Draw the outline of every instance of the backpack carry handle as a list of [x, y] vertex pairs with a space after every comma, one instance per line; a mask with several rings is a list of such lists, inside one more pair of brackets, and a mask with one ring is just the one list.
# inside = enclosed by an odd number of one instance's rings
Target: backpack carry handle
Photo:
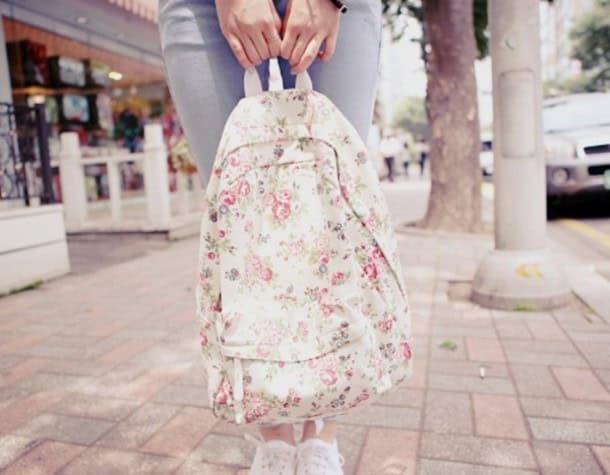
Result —
[[[263, 88], [256, 68], [252, 67], [246, 69], [244, 75], [244, 86], [245, 98], [263, 93]], [[305, 72], [296, 75], [295, 89], [313, 90], [312, 80], [306, 70]]]

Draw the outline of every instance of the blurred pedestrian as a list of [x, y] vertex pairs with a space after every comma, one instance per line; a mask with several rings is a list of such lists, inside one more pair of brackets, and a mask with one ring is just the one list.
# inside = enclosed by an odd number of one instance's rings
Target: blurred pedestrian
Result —
[[409, 141], [408, 137], [404, 136], [402, 140], [402, 146], [403, 148], [401, 153], [403, 169], [406, 178], [410, 177], [409, 176], [409, 167], [411, 159], [411, 154]]
[[420, 175], [422, 177], [424, 176], [426, 163], [428, 158], [429, 151], [429, 147], [427, 142], [425, 138], [421, 136], [418, 141], [417, 145], [419, 157]]
[[[159, 19], [162, 49], [170, 88], [183, 127], [196, 161], [202, 183], [206, 183], [209, 178], [218, 143], [229, 114], [244, 95], [244, 68], [256, 67], [265, 89], [268, 83], [269, 59], [277, 57], [285, 89], [295, 85], [295, 74], [308, 70], [316, 89], [330, 98], [349, 120], [365, 141], [371, 121], [373, 101], [375, 95], [381, 30], [381, 3], [370, 0], [351, 0], [347, 3], [350, 11], [342, 17], [343, 3], [335, 0], [159, 0]], [[294, 474], [296, 461], [295, 454], [299, 453], [299, 474], [333, 475], [342, 473], [336, 438], [336, 423], [331, 419], [305, 421], [300, 449], [306, 446], [315, 448], [314, 452], [296, 451], [292, 423], [259, 427], [264, 444], [258, 445], [251, 473], [257, 475]], [[286, 388], [277, 389], [294, 403], [299, 396]], [[212, 239], [224, 245], [216, 235]], [[288, 289], [286, 299], [292, 298]], [[325, 377], [333, 378], [329, 372]]]
[[402, 145], [391, 129], [384, 132], [384, 136], [380, 144], [380, 152], [386, 165], [387, 171], [387, 177], [390, 182], [394, 182], [394, 169], [396, 157], [400, 155], [402, 149]]

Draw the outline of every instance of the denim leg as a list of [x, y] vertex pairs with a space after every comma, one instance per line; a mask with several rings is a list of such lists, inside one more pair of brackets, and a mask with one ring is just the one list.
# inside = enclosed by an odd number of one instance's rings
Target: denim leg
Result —
[[[237, 61], [221, 32], [213, 0], [159, 0], [159, 28], [162, 51], [169, 86], [180, 120], [196, 162], [202, 184], [206, 185], [208, 180], [224, 125], [230, 113], [244, 94], [243, 83], [244, 70]], [[268, 61], [259, 67], [259, 74], [265, 88], [267, 81]]]

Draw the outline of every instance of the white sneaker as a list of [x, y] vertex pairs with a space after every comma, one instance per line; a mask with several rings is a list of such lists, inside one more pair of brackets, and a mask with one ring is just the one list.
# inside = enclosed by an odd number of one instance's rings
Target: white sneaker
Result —
[[294, 475], [296, 467], [296, 447], [283, 441], [277, 440], [265, 441], [261, 436], [255, 437], [247, 434], [246, 439], [256, 441], [257, 446], [253, 462], [248, 475]]
[[311, 438], [297, 445], [297, 475], [343, 475], [343, 470], [344, 458], [340, 455], [336, 442], [332, 443], [326, 442], [318, 438]]

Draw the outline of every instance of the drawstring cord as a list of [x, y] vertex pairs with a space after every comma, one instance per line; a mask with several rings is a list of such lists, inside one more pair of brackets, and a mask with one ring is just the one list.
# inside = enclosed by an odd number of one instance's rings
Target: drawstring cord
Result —
[[234, 368], [233, 381], [233, 396], [235, 408], [235, 420], [236, 424], [240, 424], [244, 422], [243, 399], [244, 394], [243, 383], [243, 372], [241, 360], [238, 358], [234, 358], [233, 361]]

